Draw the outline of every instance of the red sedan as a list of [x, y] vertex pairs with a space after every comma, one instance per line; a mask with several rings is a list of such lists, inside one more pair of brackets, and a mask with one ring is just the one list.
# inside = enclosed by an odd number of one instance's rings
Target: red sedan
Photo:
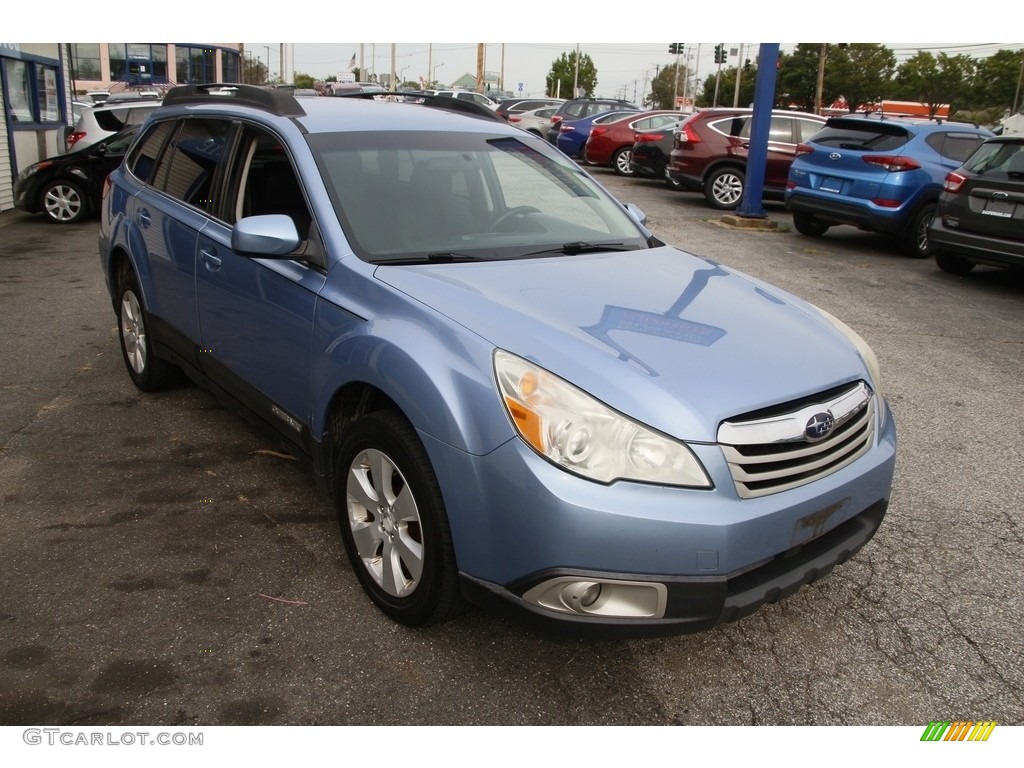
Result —
[[678, 111], [668, 110], [654, 110], [624, 117], [619, 120], [601, 125], [594, 125], [585, 146], [584, 155], [587, 164], [612, 167], [618, 175], [627, 176], [635, 175], [630, 164], [635, 132], [657, 129], [680, 122], [686, 115]]

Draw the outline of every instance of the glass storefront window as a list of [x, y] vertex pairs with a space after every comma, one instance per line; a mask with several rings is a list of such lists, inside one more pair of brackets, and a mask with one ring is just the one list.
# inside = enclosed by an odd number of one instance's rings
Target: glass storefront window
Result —
[[27, 62], [8, 59], [5, 63], [8, 92], [7, 112], [12, 122], [33, 122], [31, 87], [31, 83], [29, 79], [29, 67]]
[[72, 78], [86, 80], [102, 80], [100, 49], [100, 45], [96, 43], [72, 43], [71, 48]]
[[58, 122], [60, 117], [58, 77], [56, 68], [36, 62], [7, 59], [4, 63], [8, 89], [7, 115], [12, 123], [39, 123]]

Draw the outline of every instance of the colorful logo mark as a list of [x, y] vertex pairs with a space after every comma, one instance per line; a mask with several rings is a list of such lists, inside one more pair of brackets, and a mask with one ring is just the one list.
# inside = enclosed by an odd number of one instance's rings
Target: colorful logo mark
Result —
[[995, 721], [980, 721], [976, 723], [972, 721], [931, 721], [921, 736], [921, 741], [987, 741], [997, 724]]

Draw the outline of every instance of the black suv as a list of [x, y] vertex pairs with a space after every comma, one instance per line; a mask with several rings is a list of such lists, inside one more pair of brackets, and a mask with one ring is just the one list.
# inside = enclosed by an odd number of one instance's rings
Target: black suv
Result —
[[619, 99], [587, 98], [579, 98], [565, 101], [551, 118], [551, 123], [545, 138], [554, 145], [558, 136], [560, 123], [564, 120], [575, 120], [616, 110], [642, 110], [639, 106], [627, 101]]

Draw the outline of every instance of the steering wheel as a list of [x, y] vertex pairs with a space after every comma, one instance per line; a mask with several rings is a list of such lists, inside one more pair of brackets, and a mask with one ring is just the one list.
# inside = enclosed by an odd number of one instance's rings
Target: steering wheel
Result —
[[491, 227], [491, 231], [500, 231], [503, 224], [517, 217], [524, 217], [530, 214], [536, 213], [540, 213], [539, 209], [535, 207], [527, 205], [519, 205], [511, 208], [507, 210], [495, 220]]

